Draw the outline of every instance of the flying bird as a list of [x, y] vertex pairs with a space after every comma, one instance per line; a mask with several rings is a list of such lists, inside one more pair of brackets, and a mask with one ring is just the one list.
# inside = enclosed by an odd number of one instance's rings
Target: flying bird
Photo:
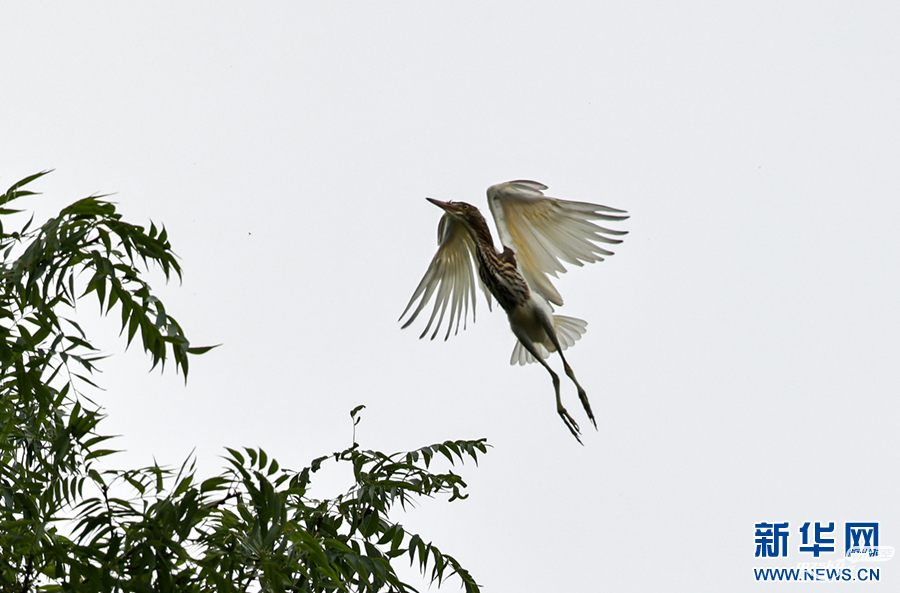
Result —
[[629, 218], [625, 211], [594, 204], [556, 199], [543, 194], [548, 187], [535, 181], [517, 180], [491, 186], [487, 191], [488, 203], [501, 241], [501, 251], [496, 248], [484, 217], [476, 207], [467, 203], [425, 198], [445, 211], [438, 226], [438, 250], [400, 318], [411, 312], [403, 327], [408, 327], [434, 297], [434, 305], [421, 339], [434, 327], [431, 340], [437, 336], [445, 317], [449, 313], [445, 338], [458, 332], [461, 321], [465, 329], [470, 303], [474, 323], [476, 296], [473, 268], [477, 269], [478, 281], [490, 308], [492, 295], [507, 314], [512, 331], [517, 338], [510, 364], [540, 363], [551, 375], [555, 391], [557, 411], [570, 432], [581, 443], [579, 426], [561, 403], [559, 378], [545, 360], [551, 352], [559, 352], [566, 374], [576, 386], [579, 398], [590, 421], [597, 426], [586, 392], [578, 382], [563, 353], [585, 334], [587, 323], [579, 319], [553, 314], [553, 305], [562, 306], [564, 301], [548, 277], [566, 272], [563, 262], [580, 266], [598, 261], [614, 253], [596, 244], [619, 244], [625, 232], [599, 226], [594, 221], [621, 221]]

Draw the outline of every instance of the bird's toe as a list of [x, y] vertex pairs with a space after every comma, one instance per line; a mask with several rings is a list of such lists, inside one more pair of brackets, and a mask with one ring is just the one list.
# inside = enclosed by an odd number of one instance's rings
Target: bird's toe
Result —
[[583, 445], [580, 436], [580, 428], [577, 422], [570, 415], [565, 408], [560, 408], [558, 411], [561, 418], [566, 426], [579, 443]]

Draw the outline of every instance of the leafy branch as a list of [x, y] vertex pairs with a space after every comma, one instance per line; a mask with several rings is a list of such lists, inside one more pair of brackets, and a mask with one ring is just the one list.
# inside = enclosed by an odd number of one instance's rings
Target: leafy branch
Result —
[[[114, 453], [97, 427], [105, 414], [83, 392], [102, 357], [74, 318], [76, 303], [95, 294], [103, 315], [117, 314], [128, 345], [138, 338], [154, 369], [172, 360], [176, 371], [187, 378], [189, 355], [205, 353], [210, 347], [193, 347], [144, 278], [149, 267], [160, 267], [166, 279], [183, 274], [163, 227], [128, 224], [102, 195], [76, 201], [37, 227], [32, 219], [9, 233], [7, 219], [21, 211], [10, 207], [17, 200], [37, 194], [28, 188], [47, 171], [21, 179], [0, 198], [0, 591], [205, 591], [228, 592], [265, 591], [416, 591], [397, 576], [393, 562], [406, 556], [434, 583], [455, 576], [469, 593], [480, 588], [458, 561], [391, 519], [392, 508], [405, 509], [418, 498], [446, 495], [450, 501], [466, 498], [464, 481], [456, 472], [432, 472], [432, 460], [445, 457], [452, 467], [487, 451], [485, 440], [450, 441], [392, 455], [361, 449], [355, 442], [350, 448], [316, 459], [299, 471], [284, 469], [261, 449], [227, 449], [224, 473], [199, 481], [192, 461], [175, 470], [154, 466], [131, 470], [100, 469], [97, 461]], [[312, 476], [331, 461], [351, 466], [355, 484], [344, 494], [324, 501], [308, 496]], [[362, 405], [351, 412], [354, 431]]]

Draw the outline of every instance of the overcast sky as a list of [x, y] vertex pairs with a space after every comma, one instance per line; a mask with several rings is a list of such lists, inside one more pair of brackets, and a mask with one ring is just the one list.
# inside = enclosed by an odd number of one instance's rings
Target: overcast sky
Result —
[[[350, 408], [367, 405], [356, 435], [363, 447], [396, 452], [448, 439], [487, 437], [493, 448], [481, 464], [460, 470], [471, 486], [468, 501], [432, 502], [396, 518], [460, 560], [489, 592], [549, 591], [760, 590], [750, 568], [815, 561], [797, 550], [803, 522], [879, 521], [881, 545], [900, 546], [898, 456], [900, 411], [900, 5], [892, 2], [297, 2], [3, 3], [0, 15], [0, 186], [52, 167], [32, 204], [45, 214], [90, 193], [111, 193], [129, 221], [165, 223], [186, 278], [159, 291], [194, 343], [223, 345], [193, 362], [189, 381], [148, 372], [148, 360], [116, 339], [115, 318], [91, 325], [111, 358], [102, 367], [108, 432], [120, 433], [118, 464], [179, 463], [194, 449], [204, 471], [216, 471], [223, 446], [260, 446], [290, 468], [351, 444]], [[439, 212], [425, 197], [469, 201], [484, 210], [487, 186], [519, 177], [543, 182], [553, 196], [628, 209], [627, 239], [606, 262], [575, 269], [556, 283], [567, 303], [558, 312], [589, 321], [588, 333], [567, 355], [598, 416], [599, 432], [589, 428], [570, 382], [563, 382], [563, 401], [586, 431], [580, 447], [555, 413], [552, 385], [544, 369], [507, 364], [515, 341], [502, 312], [479, 305], [477, 323], [447, 342], [418, 340], [424, 320], [401, 332], [397, 319], [435, 251]], [[754, 523], [790, 521], [789, 559], [754, 559]], [[894, 559], [865, 591], [897, 590], [900, 559]]]

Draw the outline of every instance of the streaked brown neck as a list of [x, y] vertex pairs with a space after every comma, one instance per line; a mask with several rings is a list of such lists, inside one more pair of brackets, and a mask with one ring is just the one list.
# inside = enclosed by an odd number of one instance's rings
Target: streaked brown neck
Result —
[[474, 239], [479, 246], [485, 248], [494, 253], [496, 253], [494, 246], [493, 240], [485, 219], [480, 213], [468, 217], [467, 221], [474, 235]]
[[517, 269], [514, 252], [506, 246], [501, 254], [497, 252], [485, 220], [479, 212], [478, 216], [470, 216], [468, 220], [476, 246], [476, 258], [479, 277], [504, 310], [508, 312], [513, 310], [519, 305], [528, 300], [530, 291], [526, 282]]

